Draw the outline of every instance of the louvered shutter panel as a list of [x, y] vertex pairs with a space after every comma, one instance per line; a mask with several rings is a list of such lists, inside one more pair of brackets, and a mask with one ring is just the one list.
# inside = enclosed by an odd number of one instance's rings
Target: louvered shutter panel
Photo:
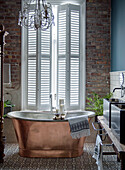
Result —
[[28, 102], [28, 106], [30, 109], [30, 106], [34, 106], [35, 108], [36, 104], [36, 30], [35, 30], [32, 28], [28, 28], [28, 59], [27, 64], [28, 64], [27, 68], [28, 66], [27, 84], [27, 88], [28, 92], [27, 94], [28, 96], [27, 95]]
[[58, 37], [57, 42], [58, 40], [58, 52], [57, 57], [58, 61], [57, 68], [57, 88], [58, 86], [57, 95], [57, 99], [58, 101], [61, 97], [62, 98], [66, 101], [65, 102], [66, 109], [79, 109], [80, 101], [80, 91], [79, 93], [80, 85], [80, 6], [68, 4], [69, 5], [63, 5], [59, 6], [58, 11], [58, 18], [57, 23], [58, 21], [58, 28], [57, 26], [58, 32]]
[[[64, 99], [65, 103], [65, 109], [69, 110], [72, 109], [80, 109], [80, 90], [82, 86], [80, 85], [81, 81], [81, 75], [80, 71], [82, 67], [80, 55], [80, 15], [80, 6], [76, 5], [67, 4], [65, 5], [60, 5], [58, 9], [57, 16], [57, 102], [60, 99]], [[28, 27], [27, 44], [27, 53], [26, 57], [27, 61], [26, 72], [27, 70], [26, 80], [26, 84], [27, 92], [25, 108], [27, 109], [31, 109], [50, 110], [50, 93], [52, 92], [51, 87], [51, 77], [53, 77], [51, 72], [52, 66], [51, 67], [52, 61], [52, 29], [45, 30], [47, 31], [35, 30]]]
[[58, 41], [57, 47], [58, 45], [57, 50], [58, 50], [57, 53], [58, 57], [57, 58], [57, 101], [59, 101], [59, 99], [64, 99], [65, 103], [66, 101], [66, 11], [65, 6], [60, 6], [60, 8], [58, 10], [57, 30], [58, 30], [57, 37], [57, 43]]
[[51, 48], [52, 50], [51, 43], [51, 28], [50, 28], [45, 31], [41, 31], [41, 101], [40, 99], [41, 103], [41, 109], [49, 109], [50, 98], [51, 88]]
[[75, 109], [79, 108], [80, 103], [80, 95], [79, 91], [80, 87], [80, 10], [79, 6], [75, 6], [71, 5], [70, 12], [70, 104], [71, 108], [73, 105]]

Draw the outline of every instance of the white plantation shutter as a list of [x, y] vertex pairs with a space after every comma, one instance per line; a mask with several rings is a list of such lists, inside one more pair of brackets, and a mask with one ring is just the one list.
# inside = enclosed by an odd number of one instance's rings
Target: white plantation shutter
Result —
[[70, 68], [70, 106], [79, 106], [79, 58], [71, 58], [70, 61], [71, 61]]
[[80, 17], [82, 20], [82, 25], [84, 22], [86, 17], [81, 17], [81, 6], [77, 5], [65, 4], [54, 8], [59, 10], [55, 10], [55, 16], [57, 23], [55, 23], [56, 26], [53, 30], [53, 26], [45, 31], [41, 31], [40, 29], [36, 30], [29, 28], [27, 29], [23, 28], [23, 33], [22, 60], [22, 92], [22, 108], [25, 109], [46, 110], [50, 110], [50, 93], [55, 94], [57, 89], [57, 94], [56, 103], [54, 100], [54, 106], [58, 107], [58, 103], [59, 99], [64, 99], [65, 105], [65, 110], [78, 109], [83, 109], [83, 99], [85, 98], [82, 93], [85, 88], [83, 87], [84, 81], [84, 72], [85, 61], [83, 57], [84, 53], [85, 45], [84, 41], [85, 35], [83, 29], [80, 29], [81, 25]]
[[57, 73], [57, 88], [58, 86], [57, 95], [57, 99], [58, 101], [61, 97], [62, 98], [66, 101], [65, 102], [66, 109], [79, 109], [80, 101], [80, 94], [79, 90], [80, 86], [80, 59], [80, 6], [68, 4], [69, 5], [63, 5], [59, 6], [58, 13], [58, 22], [57, 20], [58, 25], [57, 30], [58, 28], [58, 58], [57, 56], [58, 60], [57, 68], [58, 66]]
[[60, 12], [59, 10], [58, 17], [58, 21], [59, 19], [58, 26], [58, 44], [59, 42], [58, 47], [59, 47], [58, 52], [59, 56], [63, 55], [64, 57], [66, 54], [66, 10], [61, 10]]
[[36, 105], [36, 61], [35, 57], [28, 57], [28, 105]]
[[58, 60], [58, 99], [65, 99], [66, 97], [66, 93], [65, 95], [66, 91], [66, 59], [62, 57], [61, 59], [61, 56]]
[[49, 108], [50, 99], [51, 87], [51, 48], [52, 50], [51, 43], [51, 30], [50, 28], [45, 31], [41, 31], [41, 107], [42, 109], [46, 109]]
[[32, 109], [49, 110], [50, 108], [50, 102], [51, 82], [51, 29], [47, 29], [46, 31], [36, 30], [29, 28], [28, 31], [28, 48], [27, 67], [27, 99], [28, 109]]
[[70, 25], [70, 32], [71, 36], [70, 34], [71, 44], [70, 44], [71, 46], [71, 55], [75, 55], [79, 56], [80, 44], [79, 46], [80, 40], [80, 15], [79, 6], [78, 9], [74, 10], [76, 9], [70, 9], [70, 16], [71, 20]]
[[36, 106], [36, 40], [37, 42], [36, 37], [36, 31], [33, 29], [29, 28], [28, 31], [28, 54], [27, 61], [28, 59], [27, 64], [28, 64], [27, 69], [28, 73], [27, 74], [27, 97], [28, 107], [32, 106]]
[[70, 60], [70, 106], [73, 106], [79, 108], [80, 102], [80, 91], [79, 93], [80, 85], [80, 53], [80, 10], [79, 6], [71, 6], [70, 11], [70, 42]]

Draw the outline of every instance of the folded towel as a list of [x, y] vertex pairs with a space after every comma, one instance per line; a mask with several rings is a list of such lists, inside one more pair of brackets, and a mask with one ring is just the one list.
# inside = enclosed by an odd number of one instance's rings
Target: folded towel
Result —
[[102, 141], [99, 135], [97, 134], [96, 140], [96, 144], [94, 150], [93, 158], [96, 159], [96, 163], [98, 166], [98, 170], [103, 170], [102, 159], [102, 153], [103, 151], [101, 143], [102, 145]]
[[76, 117], [72, 117], [68, 118], [69, 123], [70, 127], [71, 134], [72, 138], [79, 138], [85, 136], [89, 136], [90, 134], [89, 124], [88, 120], [88, 116], [86, 115], [81, 115], [83, 116]]

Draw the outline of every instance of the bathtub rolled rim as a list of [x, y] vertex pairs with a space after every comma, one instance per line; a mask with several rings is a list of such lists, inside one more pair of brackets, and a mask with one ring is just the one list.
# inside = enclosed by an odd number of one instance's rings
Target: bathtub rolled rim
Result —
[[[88, 115], [89, 119], [90, 118], [95, 116], [95, 112], [91, 111], [81, 110], [70, 110], [72, 111], [67, 111], [67, 114], [73, 114], [77, 112], [78, 113], [82, 113], [80, 114], [84, 113], [88, 113], [84, 115]], [[79, 115], [79, 117], [80, 117], [80, 116]]]
[[[66, 111], [66, 115], [65, 119], [61, 120], [53, 120], [54, 114], [56, 113], [51, 113], [47, 111], [41, 111], [43, 112], [37, 111], [32, 111], [30, 110], [26, 111], [22, 110], [20, 111], [14, 111], [7, 113], [7, 117], [13, 119], [20, 119], [28, 121], [46, 121], [50, 122], [57, 121], [55, 122], [60, 121], [58, 122], [62, 121], [60, 122], [65, 121], [69, 121], [67, 120], [71, 117], [81, 117], [83, 115], [88, 115], [88, 118], [91, 118], [95, 116], [95, 113], [93, 111], [89, 111], [83, 110], [85, 111], [79, 110]], [[33, 117], [19, 116], [22, 114], [31, 114], [43, 116], [47, 116], [50, 118], [38, 118], [40, 119]]]

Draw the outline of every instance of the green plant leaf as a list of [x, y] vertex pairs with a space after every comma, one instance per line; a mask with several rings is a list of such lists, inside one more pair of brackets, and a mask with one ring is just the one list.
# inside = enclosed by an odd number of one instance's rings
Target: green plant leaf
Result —
[[7, 117], [7, 114], [6, 114], [2, 116], [4, 117], [3, 118]]
[[4, 107], [15, 107], [15, 105], [11, 103], [11, 101], [10, 100], [6, 100], [5, 102], [4, 100]]
[[101, 116], [99, 115], [103, 115], [103, 99], [106, 98], [108, 99], [112, 97], [113, 94], [111, 93], [107, 93], [104, 97], [100, 97], [99, 95], [94, 92], [92, 93], [92, 97], [87, 97], [88, 103], [87, 101], [87, 105], [91, 106], [90, 107], [86, 107], [87, 110], [90, 110], [88, 109], [95, 111], [95, 114]]

